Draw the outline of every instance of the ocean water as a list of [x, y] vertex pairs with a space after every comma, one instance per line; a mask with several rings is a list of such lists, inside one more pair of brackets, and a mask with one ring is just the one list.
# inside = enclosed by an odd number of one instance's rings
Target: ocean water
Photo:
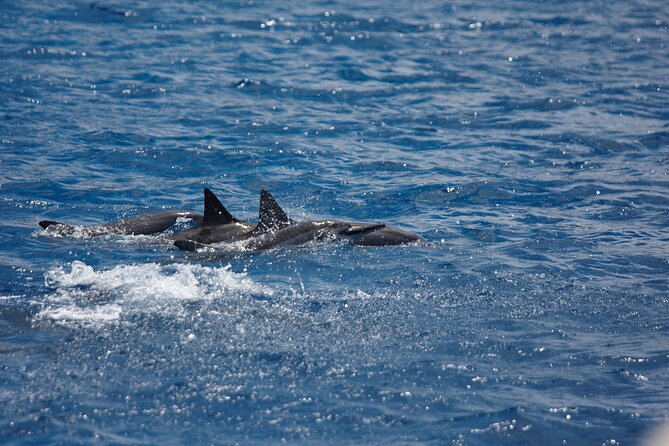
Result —
[[[170, 2], [0, 2], [0, 444], [272, 444], [637, 445], [669, 418], [669, 6], [663, 1], [446, 2], [426, 1]], [[161, 236], [68, 238], [43, 234], [36, 222], [46, 218], [87, 226], [164, 209], [202, 210], [202, 188], [211, 187], [235, 216], [255, 221], [259, 189], [268, 188], [294, 219], [334, 218], [383, 222], [422, 234], [424, 245], [393, 247], [354, 247], [342, 242], [215, 256], [180, 253]]]

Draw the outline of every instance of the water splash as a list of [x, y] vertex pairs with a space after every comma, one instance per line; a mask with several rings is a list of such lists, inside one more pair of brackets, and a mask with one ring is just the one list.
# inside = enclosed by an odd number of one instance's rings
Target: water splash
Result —
[[155, 313], [177, 317], [184, 314], [184, 305], [195, 302], [204, 303], [253, 295], [272, 296], [272, 289], [257, 284], [243, 273], [234, 273], [229, 265], [222, 267], [208, 267], [196, 264], [181, 264], [161, 265], [153, 263], [132, 265], [120, 265], [108, 270], [97, 270], [81, 261], [72, 261], [69, 270], [62, 267], [49, 271], [45, 275], [45, 286], [55, 290], [45, 298], [42, 309], [37, 313], [37, 319], [52, 320], [65, 325], [71, 322], [93, 325], [120, 322], [125, 316]]

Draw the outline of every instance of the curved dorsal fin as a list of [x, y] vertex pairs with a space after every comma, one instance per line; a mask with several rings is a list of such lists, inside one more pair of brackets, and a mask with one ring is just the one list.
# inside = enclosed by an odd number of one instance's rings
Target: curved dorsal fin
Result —
[[219, 225], [227, 224], [239, 221], [225, 208], [213, 192], [209, 188], [204, 188], [204, 216], [202, 222], [203, 225], [210, 225], [214, 224]]
[[259, 221], [255, 231], [261, 233], [280, 229], [295, 223], [286, 214], [273, 197], [268, 191], [263, 189], [260, 193]]
[[62, 223], [57, 221], [49, 220], [43, 220], [39, 222], [39, 225], [44, 229], [46, 229], [54, 225], [65, 225]]

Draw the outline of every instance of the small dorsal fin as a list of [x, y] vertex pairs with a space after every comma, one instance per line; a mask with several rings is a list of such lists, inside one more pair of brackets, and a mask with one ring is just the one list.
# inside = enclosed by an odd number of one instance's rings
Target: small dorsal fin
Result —
[[225, 208], [213, 192], [209, 188], [204, 188], [204, 216], [202, 222], [205, 225], [210, 225], [214, 224], [219, 225], [227, 224], [239, 221]]
[[268, 191], [263, 189], [260, 193], [259, 220], [255, 232], [263, 233], [283, 228], [294, 223], [286, 214], [273, 197]]
[[54, 225], [63, 225], [63, 223], [57, 221], [49, 220], [43, 220], [39, 222], [39, 225], [44, 229], [46, 229]]

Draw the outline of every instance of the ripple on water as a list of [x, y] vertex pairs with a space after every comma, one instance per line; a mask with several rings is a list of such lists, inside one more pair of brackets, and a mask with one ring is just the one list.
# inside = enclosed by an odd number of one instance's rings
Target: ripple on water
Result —
[[[666, 2], [528, 3], [358, 1], [354, 7], [335, 0], [329, 3], [222, 3], [49, 4], [28, 1], [3, 3], [0, 58], [0, 327], [0, 437], [10, 442], [87, 443], [94, 437], [116, 443], [275, 442], [405, 443], [409, 442], [469, 444], [634, 443], [666, 415], [668, 232], [666, 34]], [[334, 243], [217, 258], [187, 257], [154, 237], [54, 238], [35, 232], [39, 219], [57, 219], [77, 224], [98, 224], [149, 210], [175, 208], [201, 210], [202, 187], [211, 187], [236, 216], [256, 221], [259, 189], [268, 187], [296, 219], [323, 218], [380, 221], [420, 233], [430, 242], [423, 246], [364, 248]]]

